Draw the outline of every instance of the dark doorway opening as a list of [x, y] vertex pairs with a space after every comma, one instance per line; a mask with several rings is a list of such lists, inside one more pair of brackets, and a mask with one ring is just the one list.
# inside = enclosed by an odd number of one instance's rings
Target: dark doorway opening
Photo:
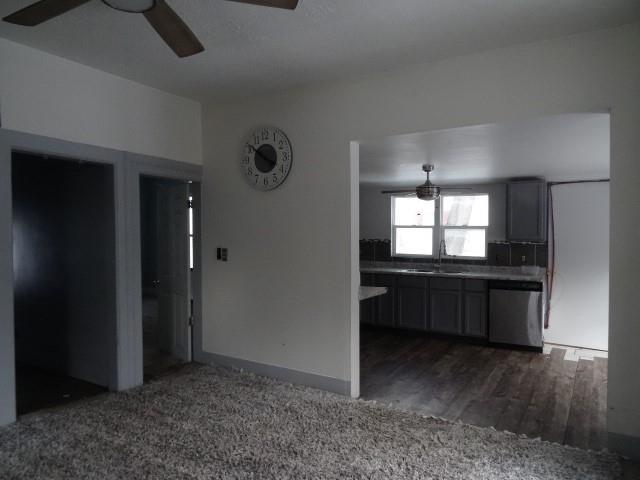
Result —
[[16, 395], [18, 414], [55, 406], [106, 391], [115, 380], [116, 318], [114, 180], [112, 166], [14, 152], [12, 159], [12, 172], [15, 348], [16, 352]]
[[193, 268], [193, 212], [189, 182], [141, 175], [140, 182], [141, 254], [142, 264], [144, 377], [146, 381], [173, 371], [190, 361], [192, 356], [192, 312], [191, 275]]

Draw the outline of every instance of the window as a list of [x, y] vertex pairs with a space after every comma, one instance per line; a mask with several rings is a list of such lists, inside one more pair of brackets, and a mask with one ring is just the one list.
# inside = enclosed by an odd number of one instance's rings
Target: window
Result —
[[442, 237], [445, 241], [447, 256], [470, 257], [482, 258], [486, 257], [486, 229], [488, 225], [488, 219], [489, 199], [488, 195], [460, 195], [455, 196], [441, 196], [442, 212]]
[[188, 213], [189, 231], [188, 236], [189, 234], [189, 265], [191, 270], [195, 269], [194, 268], [194, 231], [193, 208], [193, 196], [190, 195], [188, 198]]
[[446, 257], [486, 258], [486, 230], [489, 224], [489, 197], [486, 193], [473, 195], [445, 195], [434, 201], [425, 201], [412, 197], [392, 197], [392, 239], [394, 256], [435, 256], [434, 245], [439, 245], [443, 239], [446, 246]]
[[433, 235], [435, 223], [435, 202], [421, 200], [411, 197], [392, 197], [393, 255], [420, 256], [431, 256], [433, 252]]

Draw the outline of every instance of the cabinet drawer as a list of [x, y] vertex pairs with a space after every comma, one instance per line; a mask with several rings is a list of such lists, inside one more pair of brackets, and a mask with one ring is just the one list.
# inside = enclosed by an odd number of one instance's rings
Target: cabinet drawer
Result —
[[399, 275], [397, 279], [397, 283], [398, 287], [407, 287], [424, 288], [424, 289], [428, 288], [428, 282], [427, 277], [423, 276], [411, 275]]
[[465, 291], [472, 291], [483, 292], [487, 290], [487, 281], [479, 279], [464, 279], [464, 285]]
[[462, 279], [455, 278], [439, 277], [433, 277], [430, 281], [430, 286], [432, 289], [445, 290], [460, 290], [462, 286]]

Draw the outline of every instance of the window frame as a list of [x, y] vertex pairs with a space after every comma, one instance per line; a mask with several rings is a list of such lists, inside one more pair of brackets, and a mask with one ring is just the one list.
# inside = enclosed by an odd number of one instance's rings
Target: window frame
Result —
[[[484, 256], [442, 255], [442, 259], [486, 260], [488, 247], [488, 230], [491, 224], [491, 215], [490, 208], [491, 196], [489, 192], [477, 191], [473, 193], [459, 193], [441, 194], [434, 204], [434, 226], [395, 226], [395, 199], [404, 197], [395, 195], [391, 197], [391, 258], [437, 258], [441, 242], [445, 238], [445, 229], [458, 230], [481, 230], [485, 232], [484, 251]], [[443, 209], [442, 204], [443, 197], [474, 197], [477, 196], [487, 196], [489, 207], [487, 214], [487, 226], [444, 226], [442, 216]], [[430, 228], [433, 230], [432, 235], [432, 253], [429, 255], [415, 254], [402, 254], [396, 253], [396, 230], [399, 228]]]

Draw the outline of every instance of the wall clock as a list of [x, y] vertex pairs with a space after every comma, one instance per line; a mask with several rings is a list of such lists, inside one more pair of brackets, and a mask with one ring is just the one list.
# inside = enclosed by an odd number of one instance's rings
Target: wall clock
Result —
[[260, 190], [271, 190], [282, 184], [290, 172], [293, 160], [291, 143], [283, 131], [274, 127], [262, 127], [257, 129], [249, 136], [244, 145], [241, 165], [244, 176], [248, 183], [253, 187]]

